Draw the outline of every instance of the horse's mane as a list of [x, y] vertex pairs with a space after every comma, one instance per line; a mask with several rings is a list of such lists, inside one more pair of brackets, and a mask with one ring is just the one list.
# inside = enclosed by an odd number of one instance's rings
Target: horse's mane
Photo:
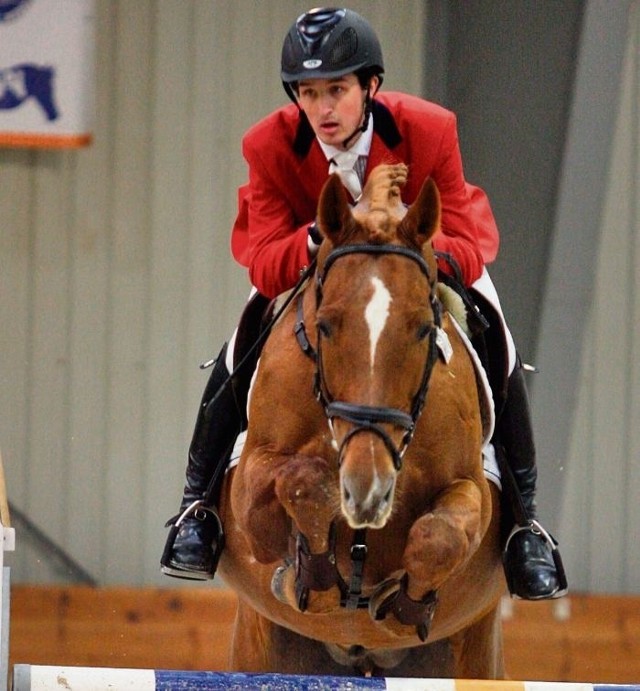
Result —
[[402, 203], [400, 189], [406, 182], [408, 170], [406, 164], [378, 166], [371, 174], [366, 184], [361, 198], [354, 210], [354, 215], [365, 234], [365, 239], [372, 244], [387, 244], [397, 240], [396, 228], [400, 219], [406, 214], [406, 210]]

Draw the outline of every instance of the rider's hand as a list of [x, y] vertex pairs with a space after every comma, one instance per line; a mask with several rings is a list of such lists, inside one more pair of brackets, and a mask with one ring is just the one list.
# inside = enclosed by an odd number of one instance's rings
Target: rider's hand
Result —
[[308, 226], [308, 248], [311, 256], [315, 256], [323, 240], [323, 237], [315, 221]]

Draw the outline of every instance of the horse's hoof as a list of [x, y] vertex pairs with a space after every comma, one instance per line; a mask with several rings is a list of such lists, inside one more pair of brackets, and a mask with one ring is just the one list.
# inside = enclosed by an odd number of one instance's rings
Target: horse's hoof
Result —
[[386, 622], [384, 626], [399, 627], [413, 626], [419, 639], [424, 643], [427, 639], [438, 599], [436, 590], [429, 591], [419, 600], [412, 600], [407, 594], [407, 575], [405, 574], [400, 578], [393, 577], [382, 582], [371, 597], [369, 604], [369, 613], [374, 621], [384, 621], [389, 613], [393, 614], [392, 618]]
[[381, 621], [385, 619], [387, 615], [391, 610], [401, 588], [401, 578], [403, 573], [399, 572], [386, 579], [380, 583], [370, 598], [368, 610], [371, 617], [374, 621]]
[[284, 604], [290, 604], [289, 600], [286, 595], [285, 588], [285, 584], [287, 573], [290, 569], [292, 565], [290, 564], [284, 564], [278, 567], [277, 567], [273, 574], [271, 582], [271, 591], [275, 598], [280, 602]]

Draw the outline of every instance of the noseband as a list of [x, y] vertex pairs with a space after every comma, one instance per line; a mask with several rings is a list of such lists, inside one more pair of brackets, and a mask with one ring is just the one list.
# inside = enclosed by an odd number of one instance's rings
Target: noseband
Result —
[[[322, 334], [317, 329], [317, 350], [313, 348], [307, 337], [303, 318], [302, 295], [298, 295], [297, 316], [295, 332], [299, 344], [304, 353], [316, 362], [314, 385], [315, 395], [323, 407], [333, 434], [333, 418], [340, 418], [353, 425], [352, 429], [345, 435], [338, 450], [340, 462], [344, 449], [349, 440], [361, 432], [372, 432], [381, 438], [392, 458], [396, 471], [400, 470], [404, 454], [414, 434], [417, 421], [423, 409], [432, 370], [437, 357], [436, 340], [436, 329], [441, 323], [441, 309], [435, 295], [435, 282], [431, 277], [427, 263], [418, 251], [399, 245], [379, 245], [363, 244], [341, 246], [330, 252], [323, 265], [316, 273], [316, 312], [320, 308], [323, 298], [323, 289], [328, 272], [338, 259], [347, 255], [358, 254], [378, 255], [393, 254], [405, 257], [416, 263], [431, 287], [428, 298], [434, 315], [434, 327], [430, 330], [427, 356], [420, 385], [413, 398], [410, 412], [391, 407], [362, 405], [333, 399], [326, 384], [323, 369], [321, 348]], [[405, 430], [400, 447], [396, 446], [381, 424], [390, 424]]]

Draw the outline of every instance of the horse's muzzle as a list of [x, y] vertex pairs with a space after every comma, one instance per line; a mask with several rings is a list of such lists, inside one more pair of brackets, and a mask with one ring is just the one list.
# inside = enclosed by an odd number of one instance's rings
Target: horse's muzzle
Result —
[[350, 464], [343, 464], [340, 474], [341, 508], [343, 515], [352, 529], [368, 528], [379, 529], [384, 527], [390, 515], [392, 510], [396, 479], [395, 473], [379, 474], [374, 470], [368, 478], [363, 471], [363, 464], [357, 464], [353, 472], [349, 472]]

